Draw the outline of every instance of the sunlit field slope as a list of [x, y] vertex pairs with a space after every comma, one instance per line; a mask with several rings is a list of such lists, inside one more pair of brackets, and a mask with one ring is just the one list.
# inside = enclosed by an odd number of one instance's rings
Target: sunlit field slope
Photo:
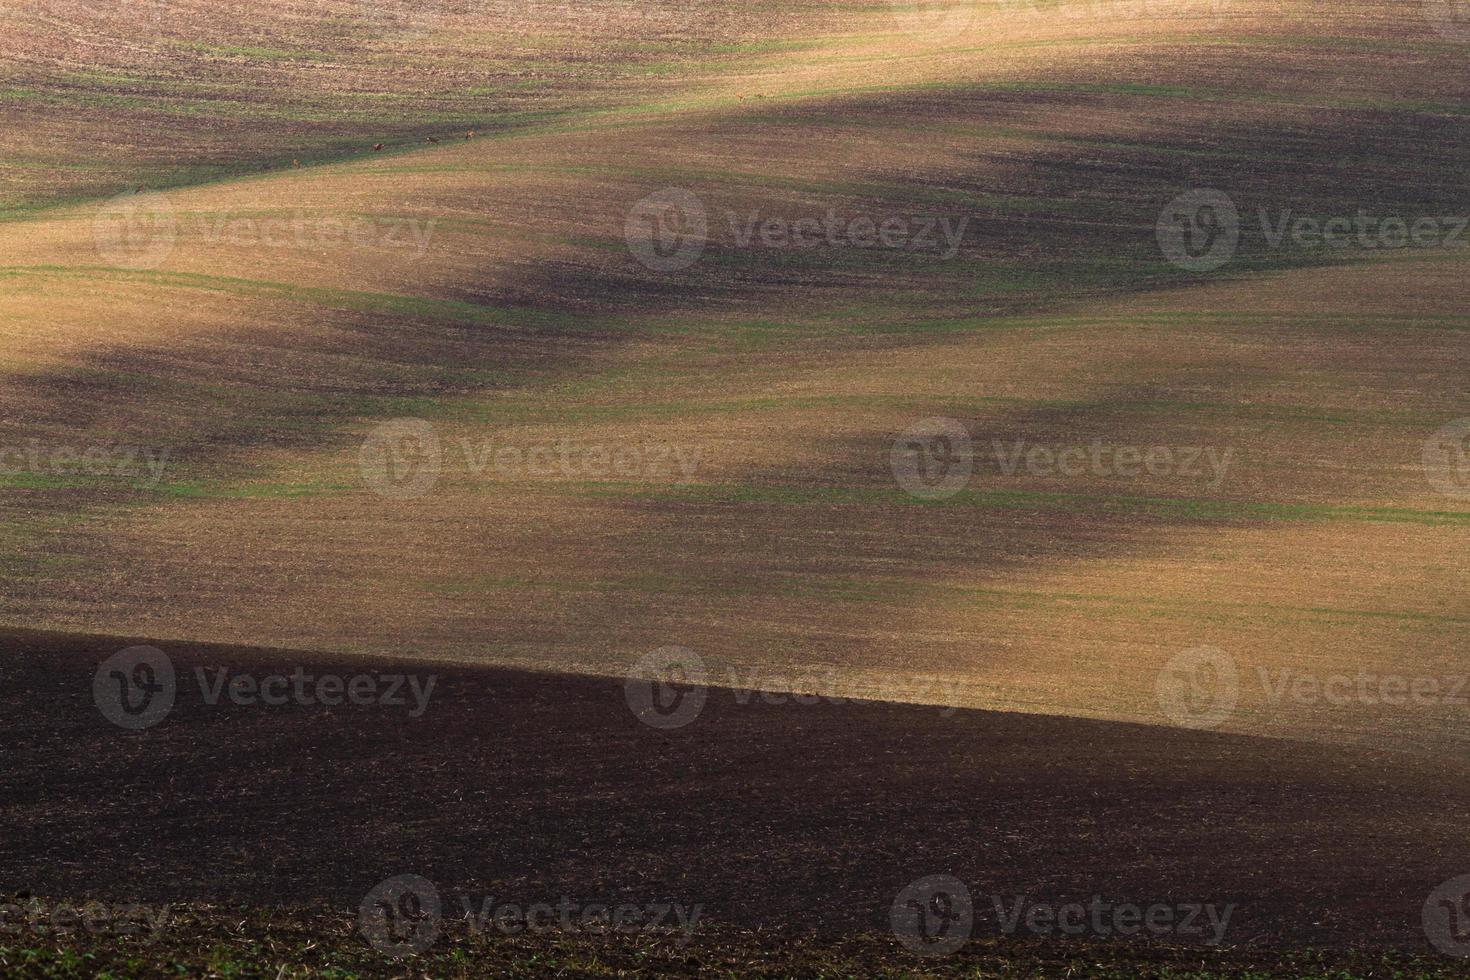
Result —
[[3, 180], [12, 213], [0, 226], [0, 439], [5, 462], [0, 615], [19, 626], [620, 674], [656, 648], [684, 647], [716, 683], [1447, 749], [1470, 736], [1460, 675], [1470, 614], [1470, 480], [1457, 421], [1470, 416], [1469, 79], [1456, 26], [1399, 1], [762, 5], [529, 5], [493, 12], [448, 0], [428, 23], [363, 26], [353, 5], [234, 5], [240, 26], [172, 22], [149, 43], [122, 44], [103, 13], [85, 31], [23, 13], [0, 27], [32, 53], [7, 63]]

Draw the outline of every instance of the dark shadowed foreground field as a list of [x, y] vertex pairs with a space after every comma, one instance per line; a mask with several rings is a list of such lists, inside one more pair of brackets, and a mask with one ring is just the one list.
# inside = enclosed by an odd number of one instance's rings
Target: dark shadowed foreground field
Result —
[[[52, 913], [92, 902], [111, 909], [136, 905], [137, 929], [196, 958], [250, 942], [252, 970], [336, 955], [369, 972], [408, 970], [393, 943], [370, 946], [358, 912], [389, 878], [429, 887], [441, 906], [414, 968], [447, 973], [473, 948], [476, 969], [535, 956], [653, 972], [745, 967], [783, 973], [866, 968], [977, 970], [1004, 949], [1012, 972], [1038, 961], [1143, 964], [1270, 965], [1289, 939], [1291, 972], [1303, 969], [1304, 947], [1363, 958], [1428, 952], [1421, 914], [1433, 888], [1466, 871], [1464, 828], [1469, 797], [1460, 763], [1277, 740], [1092, 721], [895, 704], [811, 702], [713, 688], [647, 704], [655, 689], [618, 680], [182, 644], [160, 644], [176, 682], [167, 714], [119, 714], [110, 674], [128, 640], [15, 632], [4, 639], [0, 692], [7, 724], [6, 891], [14, 895], [6, 953], [38, 946], [117, 953], [134, 939], [55, 929]], [[894, 932], [895, 907], [952, 877], [973, 904], [972, 939], [944, 960], [912, 954]], [[596, 909], [636, 908], [610, 936]], [[1066, 906], [1088, 909], [1081, 931], [1066, 932]], [[555, 911], [524, 932], [527, 910], [541, 902]], [[1154, 910], [1151, 929], [1127, 919], [1131, 908]], [[256, 686], [282, 705], [232, 704], [258, 697]]]

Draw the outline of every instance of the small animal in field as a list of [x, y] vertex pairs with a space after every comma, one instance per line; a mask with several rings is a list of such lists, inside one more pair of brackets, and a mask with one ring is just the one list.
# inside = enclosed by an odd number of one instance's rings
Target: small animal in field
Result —
[[381, 151], [384, 147], [384, 143], [378, 143], [374, 145], [373, 150], [376, 152]]
[[441, 141], [437, 138], [431, 136], [426, 138], [426, 142], [433, 144], [437, 144]]
[[464, 138], [467, 140], [473, 139], [475, 135], [474, 130], [467, 130]]
[[145, 187], [142, 185], [138, 185], [134, 192], [136, 194], [140, 194], [145, 191]]
[[300, 168], [301, 166], [299, 159], [293, 159], [292, 164], [294, 168]]

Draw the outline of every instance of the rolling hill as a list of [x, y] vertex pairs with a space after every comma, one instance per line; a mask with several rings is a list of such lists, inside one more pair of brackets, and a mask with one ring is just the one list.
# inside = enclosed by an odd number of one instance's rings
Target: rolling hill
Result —
[[[1201, 820], [1221, 778], [1200, 760], [1201, 728], [1240, 754], [1220, 771], [1248, 785], [1268, 765], [1302, 776], [1375, 759], [1375, 788], [1423, 819], [1404, 896], [1464, 872], [1438, 824], [1465, 805], [1425, 794], [1465, 759], [1470, 559], [1470, 282], [1467, 252], [1470, 79], [1454, 4], [1218, 0], [673, 4], [651, 0], [526, 4], [308, 2], [102, 6], [34, 1], [0, 21], [7, 122], [0, 144], [0, 612], [18, 655], [85, 656], [60, 634], [374, 658], [431, 669], [614, 678], [672, 666], [713, 686], [957, 707], [1007, 729], [986, 751], [1003, 770], [1052, 757], [1133, 781], [1149, 754], [1186, 770], [1141, 793], [1137, 819], [1175, 792]], [[1322, 944], [1409, 943], [1396, 911], [1380, 931], [1367, 914], [1300, 929]], [[1312, 791], [1276, 843], [1328, 826], [1331, 793]], [[1038, 792], [1062, 807], [1074, 774], [992, 800], [994, 821]], [[850, 752], [885, 737], [848, 708]], [[1317, 856], [1308, 890], [1349, 887]], [[766, 761], [755, 767], [798, 795], [799, 776]], [[800, 707], [770, 723], [800, 745]], [[1284, 910], [1254, 940], [1291, 938]], [[1262, 822], [1281, 801], [1243, 789]], [[300, 886], [291, 897], [341, 899], [338, 890]], [[902, 791], [937, 793], [947, 769]], [[1257, 876], [1286, 860], [1253, 852]], [[1371, 837], [1371, 806], [1348, 822]], [[727, 920], [760, 927], [754, 905]], [[54, 888], [99, 888], [61, 874]]]

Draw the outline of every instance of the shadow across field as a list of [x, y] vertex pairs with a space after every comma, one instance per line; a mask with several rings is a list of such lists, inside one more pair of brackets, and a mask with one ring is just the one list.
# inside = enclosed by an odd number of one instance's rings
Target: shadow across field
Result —
[[[377, 882], [415, 873], [434, 881], [452, 917], [463, 900], [698, 903], [712, 925], [791, 928], [834, 934], [885, 931], [893, 898], [912, 880], [943, 873], [965, 881], [975, 898], [977, 936], [998, 932], [994, 899], [1062, 903], [1080, 901], [1234, 905], [1225, 943], [1421, 947], [1420, 908], [1435, 884], [1466, 871], [1462, 830], [1470, 795], [1436, 765], [1360, 750], [1118, 724], [895, 704], [801, 703], [712, 688], [692, 722], [660, 731], [635, 717], [622, 681], [163, 642], [179, 680], [175, 708], [153, 728], [130, 732], [105, 720], [92, 695], [97, 666], [130, 640], [15, 632], [4, 639], [0, 673], [7, 748], [5, 883], [38, 896], [353, 909]], [[235, 674], [410, 674], [436, 683], [419, 718], [408, 705], [206, 704], [194, 671], [214, 683], [220, 666]]]

